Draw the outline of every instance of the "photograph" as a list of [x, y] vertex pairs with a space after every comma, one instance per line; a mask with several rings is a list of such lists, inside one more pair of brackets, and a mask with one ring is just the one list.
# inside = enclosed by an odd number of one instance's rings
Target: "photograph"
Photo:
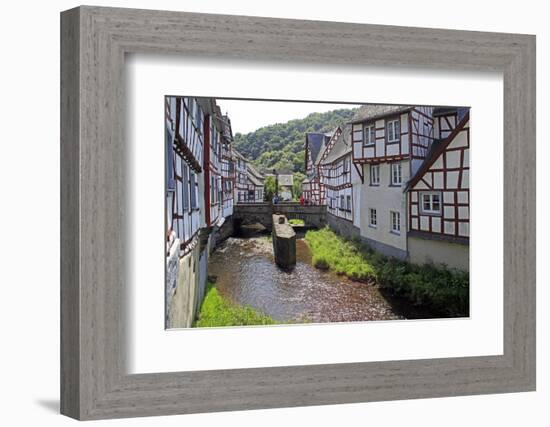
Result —
[[336, 103], [165, 95], [165, 329], [217, 327], [231, 327], [451, 318], [469, 317], [469, 252], [470, 190], [469, 185], [470, 107]]

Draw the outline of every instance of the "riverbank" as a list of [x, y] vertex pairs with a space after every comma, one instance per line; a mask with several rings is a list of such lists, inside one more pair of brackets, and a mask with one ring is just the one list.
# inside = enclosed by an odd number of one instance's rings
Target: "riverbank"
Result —
[[257, 236], [248, 238], [236, 237], [227, 239], [213, 252], [208, 265], [209, 276], [216, 278], [215, 286], [219, 295], [238, 306], [251, 308], [270, 317], [279, 324], [347, 322], [417, 318], [432, 318], [432, 313], [421, 311], [409, 304], [403, 304], [394, 298], [385, 298], [377, 287], [354, 281], [333, 272], [316, 269], [312, 264], [312, 255], [308, 244], [301, 238], [296, 239], [296, 267], [290, 271], [281, 270], [274, 262], [273, 247], [269, 236]]
[[307, 231], [305, 239], [313, 253], [312, 262], [315, 267], [322, 270], [331, 270], [357, 281], [378, 285], [386, 293], [409, 300], [411, 304], [428, 308], [440, 316], [451, 317], [464, 317], [469, 315], [469, 273], [448, 269], [443, 266], [427, 265], [416, 265], [383, 256], [357, 241], [349, 241], [336, 234], [327, 227], [321, 230]]
[[228, 298], [221, 295], [218, 291], [213, 281], [209, 280], [207, 283], [206, 293], [198, 315], [192, 327], [211, 327], [234, 326], [269, 325], [280, 323], [276, 321], [272, 318], [259, 312], [248, 306], [240, 306], [232, 303]]

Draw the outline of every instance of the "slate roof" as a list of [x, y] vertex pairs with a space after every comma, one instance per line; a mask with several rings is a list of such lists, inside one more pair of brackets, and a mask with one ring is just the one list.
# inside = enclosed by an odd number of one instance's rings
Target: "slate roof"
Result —
[[233, 147], [232, 146], [232, 151], [235, 156], [240, 158], [246, 162], [248, 162], [248, 161], [238, 150]]
[[412, 106], [396, 105], [368, 104], [366, 104], [361, 106], [352, 119], [349, 123], [360, 123], [365, 121], [374, 119], [385, 116], [391, 114], [407, 111], [413, 108]]
[[264, 185], [262, 173], [261, 175], [251, 164], [247, 164], [247, 172], [248, 177], [253, 184], [257, 186], [262, 186]]
[[322, 164], [328, 164], [333, 162], [341, 157], [346, 154], [352, 152], [351, 132], [351, 128], [352, 128], [350, 124], [346, 124], [338, 138], [335, 142], [326, 158], [322, 162]]
[[222, 118], [223, 126], [223, 130], [222, 132], [227, 141], [233, 141], [233, 136], [232, 131], [231, 122], [228, 116], [223, 114]]
[[[276, 169], [277, 174], [280, 175], [293, 175], [293, 171], [289, 169]], [[273, 171], [273, 169], [264, 168], [262, 171], [263, 174], [267, 176], [272, 175], [270, 176], [274, 176]]]
[[306, 135], [306, 143], [308, 147], [311, 154], [311, 158], [313, 163], [315, 164], [317, 159], [319, 155], [324, 149], [326, 142], [327, 137], [324, 133], [316, 132], [307, 132]]

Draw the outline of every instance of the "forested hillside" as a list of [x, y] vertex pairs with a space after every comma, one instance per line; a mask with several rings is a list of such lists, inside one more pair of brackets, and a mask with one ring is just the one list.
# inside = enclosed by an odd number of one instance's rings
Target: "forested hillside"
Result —
[[296, 119], [280, 124], [270, 125], [246, 134], [236, 133], [235, 138], [235, 145], [238, 150], [255, 164], [260, 170], [283, 169], [288, 169], [298, 173], [299, 175], [304, 173], [304, 144], [306, 132], [328, 132], [350, 120], [355, 112], [355, 109], [339, 109], [324, 113], [313, 113], [302, 119]]

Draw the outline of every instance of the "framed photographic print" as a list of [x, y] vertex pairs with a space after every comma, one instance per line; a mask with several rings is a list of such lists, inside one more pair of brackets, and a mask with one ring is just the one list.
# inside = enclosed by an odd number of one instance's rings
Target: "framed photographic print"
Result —
[[535, 390], [535, 36], [94, 7], [85, 6], [63, 12], [61, 23], [61, 158], [62, 172], [61, 393], [62, 413], [78, 419], [129, 417]]

